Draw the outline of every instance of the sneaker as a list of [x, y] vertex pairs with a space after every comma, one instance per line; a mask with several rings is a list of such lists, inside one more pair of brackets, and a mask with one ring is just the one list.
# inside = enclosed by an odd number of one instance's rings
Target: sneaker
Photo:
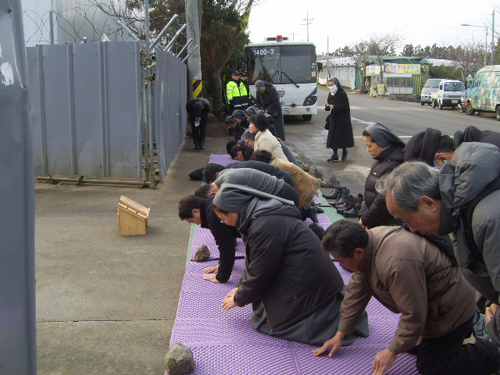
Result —
[[489, 336], [487, 332], [486, 323], [486, 317], [483, 313], [477, 312], [473, 320], [473, 334], [476, 339], [477, 342], [485, 342], [489, 340]]
[[333, 175], [326, 181], [321, 181], [320, 186], [323, 187], [331, 188], [336, 189], [340, 187], [340, 180], [334, 175]]
[[339, 159], [338, 155], [334, 155], [336, 154], [332, 155], [328, 160], [327, 158], [327, 162], [335, 162], [339, 160]]

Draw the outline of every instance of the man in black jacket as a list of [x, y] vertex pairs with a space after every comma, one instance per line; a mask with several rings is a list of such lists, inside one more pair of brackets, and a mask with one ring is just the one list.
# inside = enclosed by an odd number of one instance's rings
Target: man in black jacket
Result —
[[210, 110], [210, 104], [208, 100], [203, 98], [192, 98], [187, 101], [186, 108], [188, 115], [190, 124], [191, 122], [193, 138], [196, 149], [204, 149], [205, 140], [206, 128], [208, 121], [208, 117]]
[[204, 199], [194, 195], [190, 195], [179, 201], [179, 216], [182, 220], [199, 225], [203, 228], [208, 228], [211, 232], [217, 244], [220, 254], [218, 266], [208, 267], [203, 270], [203, 274], [204, 279], [215, 283], [223, 283], [227, 282], [231, 274], [235, 258], [235, 253], [236, 237], [240, 237], [238, 233], [234, 228], [222, 223], [216, 214], [213, 207], [213, 195], [207, 199]]

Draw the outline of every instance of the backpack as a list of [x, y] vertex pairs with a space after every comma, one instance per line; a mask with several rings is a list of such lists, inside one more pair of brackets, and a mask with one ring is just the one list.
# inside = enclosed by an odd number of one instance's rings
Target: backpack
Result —
[[460, 210], [460, 224], [465, 241], [470, 251], [467, 261], [466, 268], [472, 271], [474, 270], [478, 262], [483, 260], [482, 254], [475, 241], [472, 226], [472, 220], [474, 211], [478, 203], [484, 198], [493, 192], [500, 189], [500, 177], [497, 178], [488, 184], [467, 206]]

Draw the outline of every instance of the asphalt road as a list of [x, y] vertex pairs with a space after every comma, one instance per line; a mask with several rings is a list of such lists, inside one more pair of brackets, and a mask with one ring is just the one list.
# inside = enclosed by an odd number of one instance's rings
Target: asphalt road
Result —
[[405, 102], [380, 98], [375, 98], [365, 95], [348, 92], [355, 140], [355, 148], [349, 150], [349, 159], [344, 162], [329, 163], [325, 161], [331, 156], [331, 150], [326, 149], [325, 145], [327, 132], [324, 128], [325, 120], [328, 113], [322, 109], [329, 91], [322, 86], [318, 90], [318, 114], [309, 122], [302, 121], [301, 117], [285, 117], [286, 143], [290, 145], [295, 152], [302, 156], [324, 173], [325, 179], [333, 174], [340, 178], [343, 186], [350, 188], [353, 195], [363, 193], [365, 180], [373, 160], [367, 152], [362, 136], [363, 131], [371, 122], [378, 122], [384, 124], [406, 141], [413, 135], [430, 127], [441, 130], [443, 134], [453, 135], [457, 130], [463, 130], [468, 126], [473, 125], [482, 130], [488, 130], [500, 131], [500, 122], [496, 121], [493, 113], [470, 116], [448, 108], [442, 110], [426, 105], [421, 107], [420, 103]]

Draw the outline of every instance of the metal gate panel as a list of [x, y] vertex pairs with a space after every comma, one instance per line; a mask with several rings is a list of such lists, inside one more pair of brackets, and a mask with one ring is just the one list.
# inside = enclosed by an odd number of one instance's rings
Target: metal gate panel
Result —
[[76, 175], [110, 177], [141, 177], [142, 145], [140, 118], [140, 61], [139, 44], [134, 42], [113, 42], [41, 46], [27, 48], [30, 84], [30, 88], [33, 93], [31, 112], [33, 123], [35, 174], [40, 176], [55, 175], [72, 176]]
[[167, 169], [178, 151], [185, 137], [187, 121], [187, 116], [185, 107], [187, 99], [187, 66], [170, 53], [159, 50], [157, 53], [157, 76], [154, 95], [155, 101], [155, 125], [157, 145], [157, 149], [160, 183], [167, 174]]

